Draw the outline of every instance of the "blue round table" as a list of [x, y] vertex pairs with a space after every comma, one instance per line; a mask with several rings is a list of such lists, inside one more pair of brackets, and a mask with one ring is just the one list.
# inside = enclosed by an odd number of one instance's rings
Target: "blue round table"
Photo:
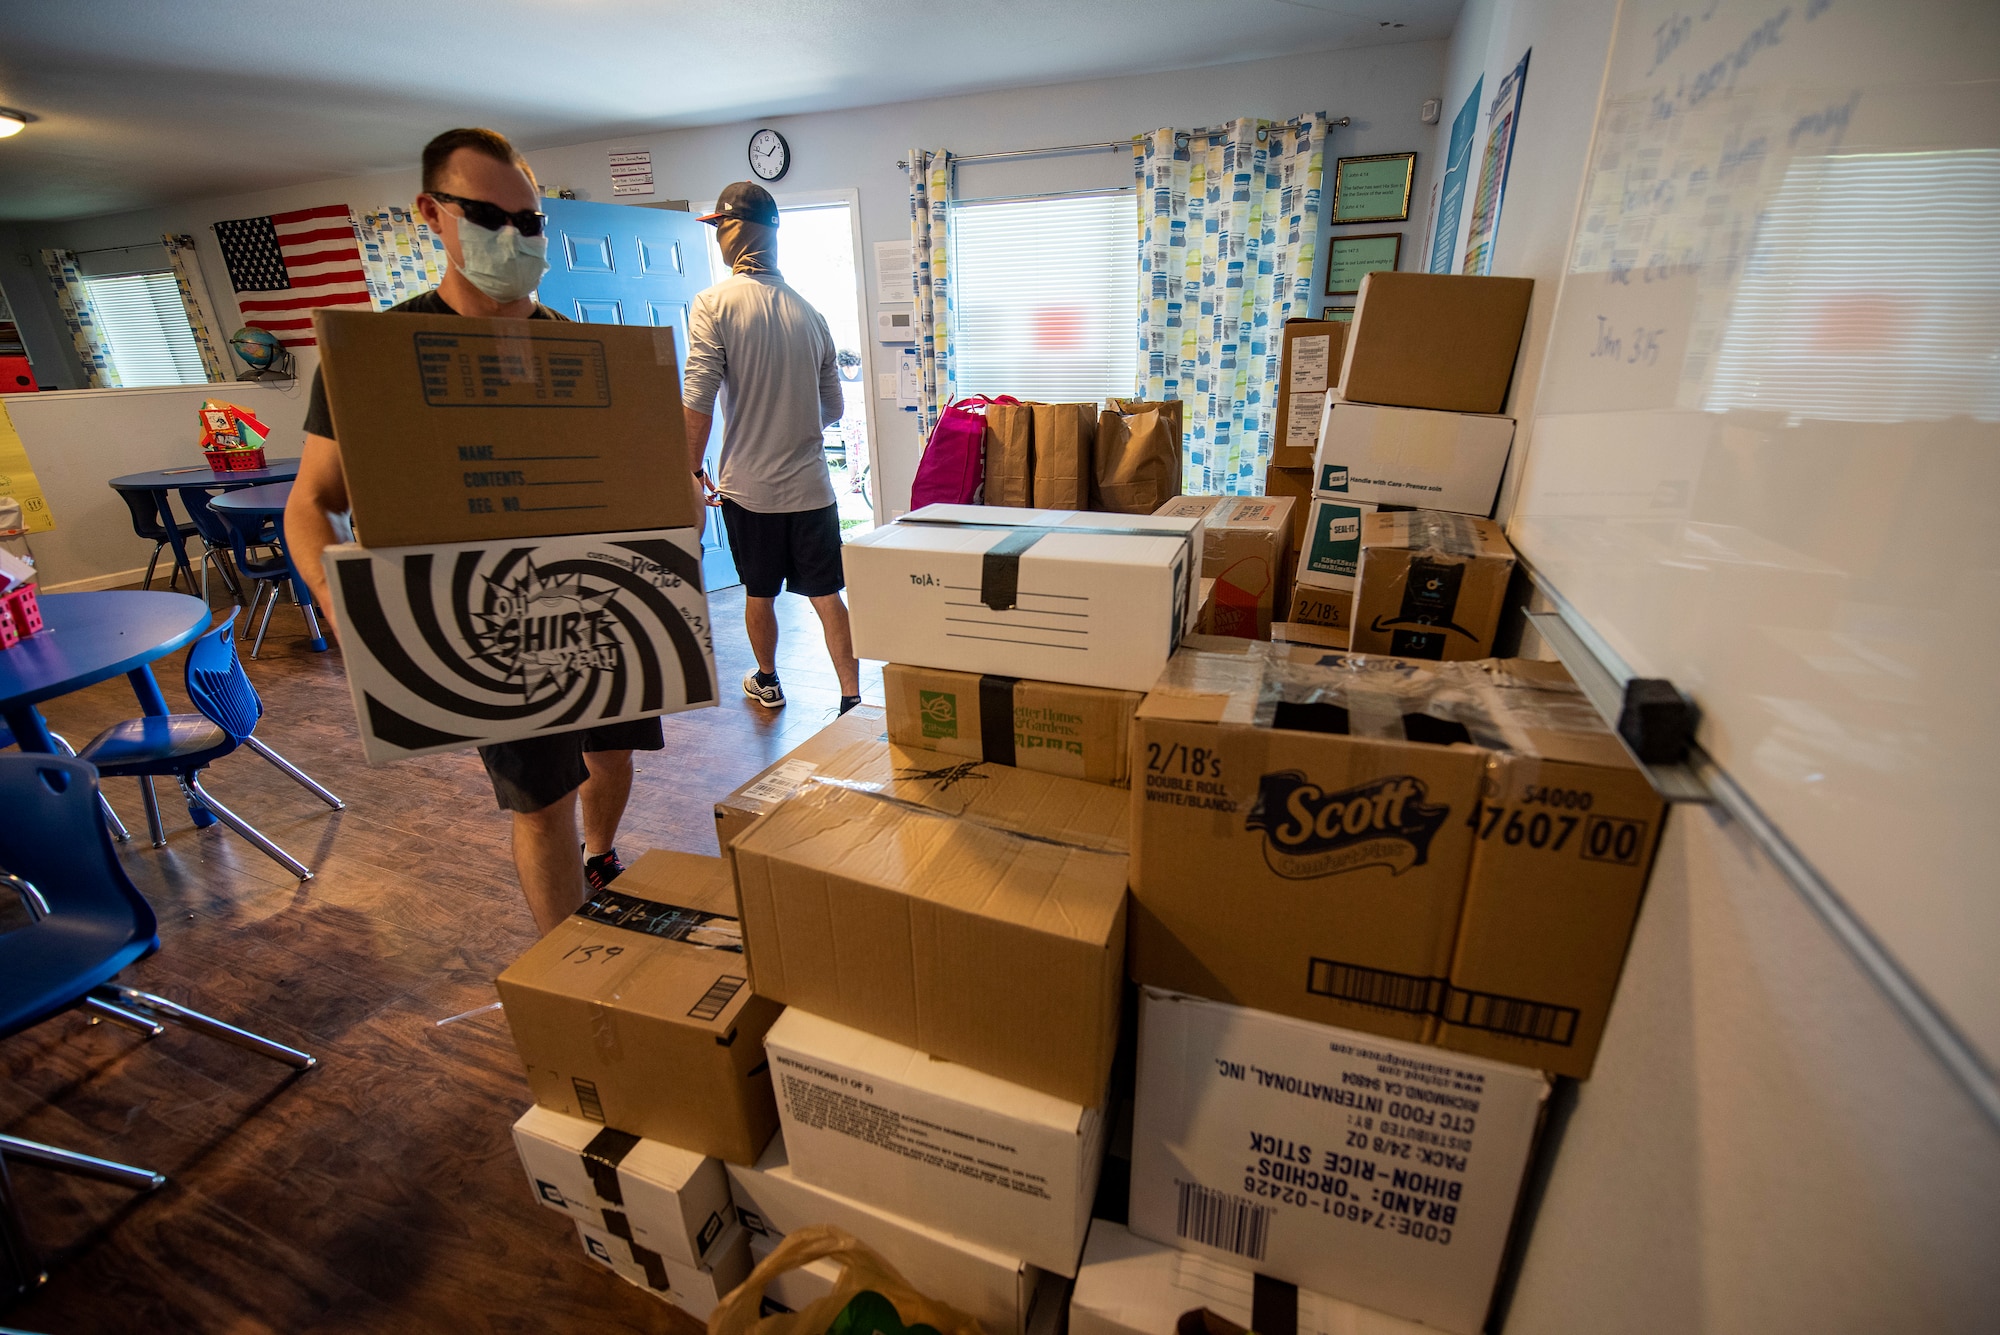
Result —
[[283, 538], [282, 518], [294, 481], [285, 480], [228, 492], [207, 501], [211, 509], [245, 517], [280, 519], [271, 538], [290, 569], [294, 595], [308, 622], [310, 648], [319, 652], [326, 651], [328, 644], [319, 626], [310, 590], [299, 576]]
[[35, 705], [121, 674], [126, 675], [145, 715], [167, 715], [168, 708], [149, 664], [191, 643], [210, 627], [211, 610], [195, 597], [165, 592], [106, 591], [41, 595], [39, 604], [45, 627], [0, 654], [0, 710], [22, 751], [54, 753], [57, 749]]
[[179, 518], [173, 512], [169, 498], [176, 491], [183, 492], [182, 507], [187, 507], [186, 490], [201, 490], [253, 488], [261, 484], [291, 480], [296, 477], [301, 462], [298, 458], [269, 460], [263, 469], [223, 472], [216, 472], [204, 464], [141, 472], [112, 479], [109, 484], [114, 490], [143, 492], [150, 495], [175, 557], [176, 567], [194, 586], [194, 575], [184, 547]]

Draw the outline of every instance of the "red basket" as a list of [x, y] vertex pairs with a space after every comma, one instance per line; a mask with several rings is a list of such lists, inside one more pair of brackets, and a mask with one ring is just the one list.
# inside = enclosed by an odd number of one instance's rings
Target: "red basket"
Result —
[[260, 447], [246, 450], [203, 451], [204, 457], [213, 472], [226, 472], [260, 470], [266, 467], [264, 450]]
[[39, 611], [36, 587], [29, 583], [0, 596], [0, 649], [11, 648], [15, 643], [43, 629], [43, 620]]

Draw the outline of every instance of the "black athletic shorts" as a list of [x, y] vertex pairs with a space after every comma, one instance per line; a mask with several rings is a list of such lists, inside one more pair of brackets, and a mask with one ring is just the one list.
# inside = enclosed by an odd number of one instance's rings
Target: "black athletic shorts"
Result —
[[531, 814], [552, 805], [580, 787], [588, 776], [583, 753], [624, 750], [658, 751], [664, 748], [663, 728], [658, 716], [572, 731], [513, 740], [478, 747], [500, 809]]
[[809, 598], [837, 594], [845, 587], [837, 504], [810, 511], [765, 513], [753, 512], [724, 497], [721, 509], [732, 553], [747, 596], [773, 599], [784, 589]]

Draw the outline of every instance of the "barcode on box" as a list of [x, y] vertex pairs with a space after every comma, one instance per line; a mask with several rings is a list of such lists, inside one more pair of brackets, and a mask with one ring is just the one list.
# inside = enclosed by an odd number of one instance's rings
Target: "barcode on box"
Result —
[[1176, 1230], [1179, 1237], [1223, 1250], [1256, 1261], [1264, 1260], [1273, 1209], [1243, 1198], [1207, 1188], [1195, 1183], [1176, 1180], [1178, 1202]]
[[1400, 973], [1314, 957], [1310, 962], [1307, 988], [1310, 993], [1356, 1003], [1417, 1014], [1434, 1014], [1443, 1002], [1447, 981], [1441, 978]]
[[747, 979], [722, 974], [688, 1013], [690, 1017], [704, 1021], [712, 1021], [721, 1014], [729, 1002], [745, 984]]
[[810, 761], [793, 760], [786, 762], [760, 780], [743, 790], [741, 797], [763, 809], [766, 804], [775, 804], [791, 797], [816, 771], [817, 765]]
[[1445, 1006], [1442, 1017], [1449, 1023], [1565, 1046], [1573, 1042], [1580, 1014], [1577, 1009], [1534, 1002], [1522, 999], [1453, 988]]

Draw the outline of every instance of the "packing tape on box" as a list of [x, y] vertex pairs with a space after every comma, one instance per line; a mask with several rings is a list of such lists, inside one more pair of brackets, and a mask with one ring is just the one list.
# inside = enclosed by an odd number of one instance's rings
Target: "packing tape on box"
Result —
[[[596, 1196], [604, 1201], [621, 1207], [624, 1203], [617, 1167], [639, 1142], [639, 1137], [607, 1127], [595, 1135], [579, 1154]], [[620, 1235], [629, 1238], [629, 1231]]]
[[1448, 512], [1420, 510], [1411, 512], [1408, 522], [1411, 549], [1431, 551], [1471, 559], [1479, 553], [1478, 531], [1470, 517]]
[[1014, 694], [1019, 678], [984, 673], [980, 678], [978, 689], [981, 755], [985, 761], [1012, 767], [1016, 764], [1014, 720]]
[[[1022, 840], [1085, 852], [1127, 857], [1129, 851], [1126, 844], [1108, 838], [1092, 842], [1062, 838], [1030, 832], [968, 812], [945, 811], [896, 796], [879, 783], [816, 776], [788, 801], [811, 800], [811, 794], [832, 789], [841, 789], [862, 794], [912, 814], [943, 820], [958, 821]], [[929, 781], [945, 787], [975, 775], [984, 761], [963, 761], [936, 770], [910, 771], [897, 776], [904, 781]]]
[[981, 602], [992, 611], [1006, 611], [1015, 608], [1019, 590], [1019, 568], [1021, 556], [1043, 538], [1053, 534], [1083, 534], [1128, 537], [1166, 537], [1188, 545], [1188, 531], [1075, 525], [1035, 526], [972, 523], [948, 520], [933, 520], [906, 516], [898, 523], [913, 524], [930, 524], [962, 530], [981, 529], [1002, 531], [1008, 535], [982, 556]]

